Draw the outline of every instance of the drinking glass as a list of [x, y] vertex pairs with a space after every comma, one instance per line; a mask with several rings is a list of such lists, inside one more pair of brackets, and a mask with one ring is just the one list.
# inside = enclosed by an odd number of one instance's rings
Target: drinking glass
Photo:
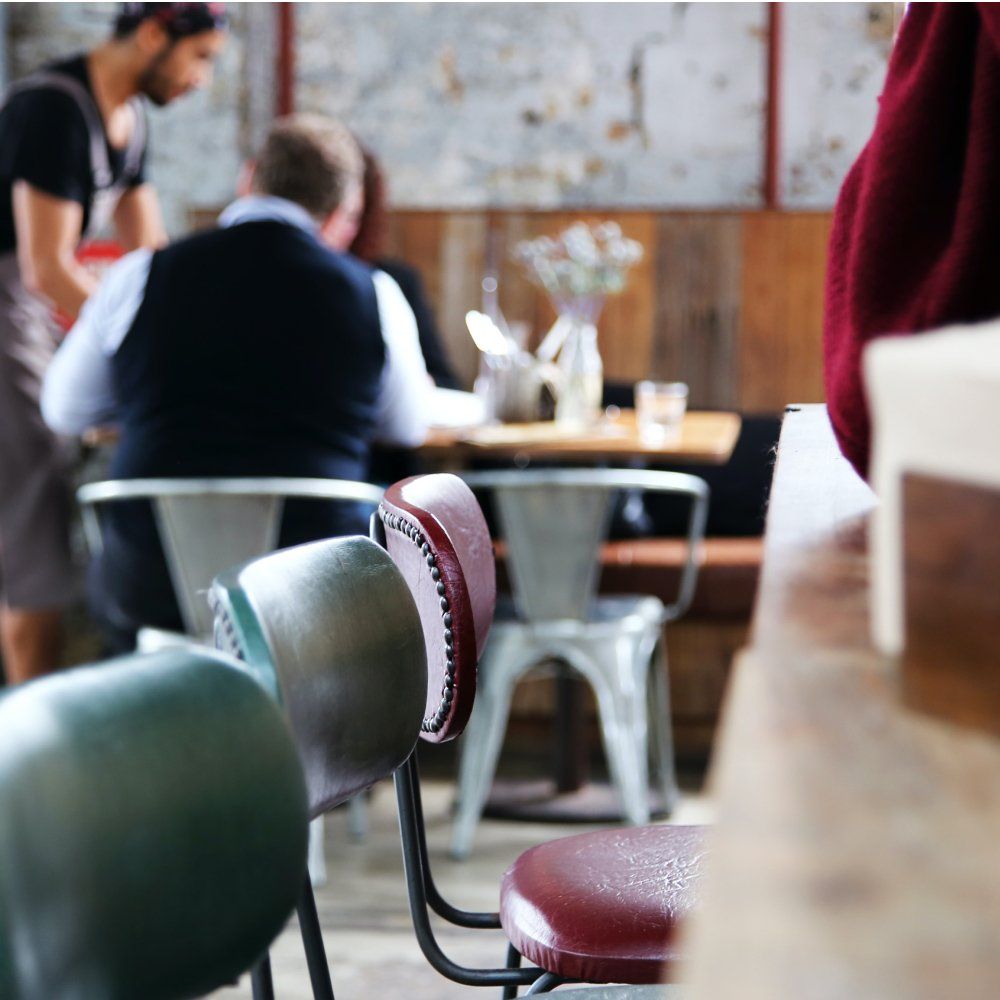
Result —
[[644, 443], [655, 445], [676, 441], [680, 436], [687, 405], [688, 385], [681, 382], [663, 382], [644, 380], [635, 384], [635, 404], [637, 425], [640, 438]]

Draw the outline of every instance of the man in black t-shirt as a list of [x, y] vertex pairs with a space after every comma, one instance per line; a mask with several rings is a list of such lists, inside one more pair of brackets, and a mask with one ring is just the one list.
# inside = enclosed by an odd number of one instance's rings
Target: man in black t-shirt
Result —
[[74, 257], [80, 239], [112, 219], [119, 240], [126, 250], [163, 245], [166, 237], [155, 191], [145, 178], [146, 128], [141, 96], [160, 106], [210, 81], [212, 62], [224, 43], [224, 5], [205, 3], [125, 3], [116, 22], [113, 37], [90, 52], [47, 67], [10, 87], [0, 109], [0, 649], [8, 682], [17, 682], [54, 669], [58, 659], [62, 610], [75, 594], [68, 548], [69, 497], [63, 450], [41, 420], [38, 404], [42, 374], [55, 348], [50, 318], [52, 306], [73, 318], [96, 286], [95, 279]]

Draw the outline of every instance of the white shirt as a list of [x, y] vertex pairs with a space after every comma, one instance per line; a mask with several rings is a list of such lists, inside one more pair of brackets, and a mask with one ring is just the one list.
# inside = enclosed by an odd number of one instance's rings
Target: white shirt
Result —
[[[43, 382], [41, 409], [46, 423], [57, 433], [78, 435], [88, 428], [115, 422], [119, 404], [113, 388], [111, 359], [131, 328], [145, 292], [153, 252], [143, 248], [126, 255], [109, 268], [96, 292], [87, 300], [78, 319], [51, 362]], [[399, 286], [389, 275], [377, 270], [372, 273], [385, 352], [378, 397], [375, 436], [379, 441], [411, 447], [418, 445], [425, 439], [430, 405], [430, 384], [420, 347], [415, 317]], [[253, 195], [233, 202], [218, 218], [221, 227], [265, 219], [282, 221], [315, 233], [318, 226], [303, 207], [280, 198]]]

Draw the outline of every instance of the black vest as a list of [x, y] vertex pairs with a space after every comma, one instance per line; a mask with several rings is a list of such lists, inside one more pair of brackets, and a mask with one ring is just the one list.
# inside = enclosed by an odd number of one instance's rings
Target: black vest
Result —
[[113, 477], [285, 475], [364, 479], [385, 352], [371, 271], [355, 259], [326, 250], [311, 233], [278, 221], [254, 221], [193, 236], [154, 254], [145, 293], [133, 324], [111, 363], [120, 411], [122, 438], [111, 468]]

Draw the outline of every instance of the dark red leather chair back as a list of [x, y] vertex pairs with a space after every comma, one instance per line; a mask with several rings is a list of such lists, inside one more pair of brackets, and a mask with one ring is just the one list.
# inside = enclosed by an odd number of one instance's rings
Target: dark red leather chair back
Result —
[[388, 488], [379, 509], [389, 554], [402, 573], [414, 597], [421, 620], [427, 650], [428, 690], [420, 738], [432, 742], [444, 742], [459, 737], [468, 721], [475, 697], [477, 665], [492, 623], [496, 596], [494, 555], [488, 528], [478, 503], [468, 486], [455, 475], [436, 474], [408, 478]]

